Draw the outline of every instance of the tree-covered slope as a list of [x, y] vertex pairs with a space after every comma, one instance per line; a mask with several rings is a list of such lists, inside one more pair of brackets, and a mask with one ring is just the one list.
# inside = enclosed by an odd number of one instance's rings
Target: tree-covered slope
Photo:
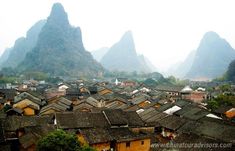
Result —
[[209, 32], [204, 35], [204, 36], [200, 43], [199, 47], [197, 48], [194, 60], [190, 69], [186, 76], [187, 78], [196, 79], [205, 78], [212, 79], [220, 76], [223, 75], [227, 68], [230, 62], [235, 59], [235, 51], [226, 40], [221, 38], [217, 33], [213, 32]]
[[25, 57], [28, 52], [31, 51], [34, 46], [35, 46], [38, 39], [38, 36], [43, 26], [45, 25], [46, 21], [44, 20], [40, 20], [30, 28], [27, 32], [26, 37], [22, 37], [17, 39], [13, 47], [9, 49], [6, 49], [2, 56], [0, 64], [0, 67], [11, 67], [13, 68], [17, 66]]
[[96, 76], [101, 75], [103, 71], [102, 66], [98, 62], [94, 60], [92, 56], [89, 52], [85, 50], [82, 40], [82, 35], [81, 31], [79, 27], [75, 28], [70, 25], [68, 19], [67, 13], [65, 12], [63, 7], [59, 2], [53, 5], [50, 15], [47, 19], [46, 23], [42, 29], [39, 35], [37, 43], [33, 50], [27, 54], [24, 60], [18, 67], [20, 71], [40, 71], [48, 73], [52, 75], [56, 75], [85, 76], [89, 75]]
[[145, 63], [143, 66], [143, 60], [140, 58], [138, 56], [136, 52], [135, 46], [133, 38], [132, 33], [133, 32], [129, 31], [125, 33], [120, 40], [120, 41], [113, 45], [109, 50], [103, 57], [101, 60], [101, 64], [107, 69], [113, 71], [117, 71], [134, 72], [132, 71], [141, 72], [150, 72], [149, 69], [150, 68], [144, 68], [146, 67]]

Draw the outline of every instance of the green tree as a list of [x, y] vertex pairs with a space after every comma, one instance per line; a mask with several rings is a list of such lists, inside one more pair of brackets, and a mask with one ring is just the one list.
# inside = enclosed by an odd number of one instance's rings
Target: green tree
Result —
[[148, 86], [154, 86], [158, 85], [158, 82], [151, 78], [147, 78], [149, 79], [146, 79], [143, 83]]
[[17, 79], [16, 77], [8, 76], [4, 76], [0, 77], [0, 83], [14, 83], [18, 80]]
[[173, 76], [170, 76], [166, 79], [172, 84], [176, 84], [177, 83], [177, 79]]
[[37, 71], [38, 72], [29, 72], [25, 73], [25, 75], [26, 79], [30, 79], [41, 80], [47, 80], [48, 79], [48, 75], [45, 73]]
[[57, 84], [57, 83], [62, 82], [63, 82], [63, 79], [62, 79], [58, 77], [50, 77], [46, 80], [50, 83]]
[[40, 139], [37, 144], [37, 150], [40, 151], [94, 151], [96, 150], [89, 146], [81, 146], [80, 143], [77, 138], [76, 135], [70, 134], [65, 132], [65, 131], [58, 129], [60, 130], [56, 130], [50, 133], [46, 136]]
[[97, 151], [95, 149], [89, 146], [84, 146], [78, 151]]
[[231, 94], [219, 94], [217, 97], [212, 99], [208, 101], [208, 108], [212, 109], [213, 110], [214, 110], [220, 107], [221, 106], [235, 106], [235, 96]]
[[219, 106], [219, 105], [218, 101], [214, 100], [210, 100], [209, 102], [208, 100], [208, 108], [212, 109], [213, 110], [217, 109]]
[[222, 84], [224, 85], [219, 86], [220, 88], [223, 92], [228, 91], [232, 90], [231, 89], [231, 85], [227, 84]]
[[235, 81], [235, 60], [233, 61], [232, 61], [229, 65], [227, 73], [226, 72], [227, 79], [231, 81]]
[[3, 69], [2, 67], [1, 73], [6, 76], [15, 76], [17, 74], [16, 70], [12, 69], [14, 68], [8, 67], [4, 67]]

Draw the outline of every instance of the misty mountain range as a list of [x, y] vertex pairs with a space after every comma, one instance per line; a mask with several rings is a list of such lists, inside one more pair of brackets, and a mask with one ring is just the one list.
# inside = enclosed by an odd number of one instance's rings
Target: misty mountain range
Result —
[[[70, 25], [67, 14], [60, 2], [53, 5], [50, 15], [46, 20], [42, 20], [33, 25], [28, 31], [26, 37], [22, 37], [16, 40], [14, 46], [5, 50], [0, 59], [0, 68], [9, 67], [13, 68], [20, 72], [40, 71], [48, 73], [52, 75], [70, 75], [75, 76], [79, 75], [86, 76], [90, 75], [99, 76], [106, 70], [113, 71], [119, 71], [147, 73], [156, 71], [156, 67], [143, 55], [138, 55], [135, 48], [134, 38], [131, 31], [127, 31], [121, 38], [119, 41], [109, 48], [104, 47], [96, 51], [89, 52], [83, 47], [82, 34], [80, 27], [75, 28]], [[168, 71], [168, 75], [173, 75], [180, 78], [199, 79], [212, 79], [223, 75], [226, 71], [230, 62], [235, 59], [235, 51], [226, 40], [221, 38], [216, 32], [207, 32], [203, 37], [197, 49], [191, 52], [183, 62], [173, 67]]]
[[106, 69], [113, 71], [122, 71], [131, 72], [135, 71], [139, 72], [143, 71], [145, 72], [149, 72], [149, 69], [146, 69], [141, 59], [140, 61], [137, 55], [133, 38], [131, 31], [129, 31], [125, 33], [120, 40], [120, 41], [113, 45], [108, 51], [102, 58], [100, 62]]
[[100, 61], [105, 68], [112, 71], [112, 69], [122, 71], [132, 72], [132, 71], [149, 73], [156, 70], [147, 58], [143, 56], [137, 56], [133, 39], [132, 34], [130, 31], [125, 34], [119, 43], [110, 48], [103, 48], [96, 52], [92, 52], [97, 61], [96, 62], [93, 58], [90, 52], [86, 51], [83, 45], [80, 27], [73, 28], [69, 23], [67, 14], [61, 4], [57, 3], [53, 5], [50, 16], [45, 20], [39, 21], [29, 29], [25, 38], [23, 37], [17, 39], [13, 47], [6, 50], [1, 57], [0, 68], [8, 67], [15, 68], [21, 72], [39, 71], [48, 73], [52, 75], [102, 75], [104, 68], [97, 62]]
[[133, 36], [131, 31], [127, 31], [122, 37], [119, 42], [118, 42], [109, 48], [105, 47], [92, 52], [91, 52], [94, 58], [98, 61], [107, 69], [111, 71], [121, 71], [132, 72], [134, 71], [147, 73], [156, 71], [156, 69], [148, 59], [143, 55], [138, 55], [136, 51]]
[[203, 80], [213, 79], [222, 76], [226, 71], [231, 61], [235, 59], [235, 51], [227, 41], [219, 36], [217, 33], [210, 31], [212, 32], [207, 32], [203, 37], [198, 47], [195, 51], [192, 51], [182, 63], [178, 65], [178, 67], [169, 71], [168, 70], [168, 74], [171, 74], [178, 77], [186, 79]]
[[16, 41], [14, 47], [10, 51], [8, 57], [5, 62], [2, 63], [1, 67], [10, 67], [14, 68], [20, 72], [33, 72], [38, 71], [48, 73], [51, 75], [74, 76], [80, 75], [85, 76], [91, 75], [96, 76], [102, 75], [104, 69], [98, 62], [94, 60], [92, 56], [89, 52], [85, 50], [82, 40], [81, 31], [79, 27], [76, 28], [71, 26], [69, 23], [67, 14], [64, 10], [63, 6], [59, 2], [53, 5], [50, 15], [46, 21], [41, 21], [35, 24], [28, 32], [26, 38], [21, 38]]
[[28, 52], [32, 50], [34, 46], [35, 46], [38, 39], [38, 36], [43, 26], [45, 25], [46, 21], [47, 20], [40, 20], [31, 27], [27, 32], [26, 37], [22, 37], [17, 39], [15, 42], [14, 46], [11, 48], [7, 48], [9, 49], [5, 50], [0, 59], [1, 60], [0, 65], [1, 69], [3, 67], [10, 67], [14, 68], [21, 62], [22, 62]]
[[95, 59], [99, 62], [100, 62], [104, 55], [108, 52], [109, 48], [107, 47], [102, 47], [102, 48], [92, 51], [91, 53], [94, 58]]

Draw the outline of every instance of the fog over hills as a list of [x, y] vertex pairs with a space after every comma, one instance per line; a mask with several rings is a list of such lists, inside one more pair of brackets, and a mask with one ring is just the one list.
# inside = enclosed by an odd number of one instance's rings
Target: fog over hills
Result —
[[214, 78], [222, 76], [226, 71], [230, 62], [234, 59], [235, 59], [235, 51], [227, 41], [219, 36], [216, 32], [211, 31], [206, 33], [205, 33], [199, 44], [198, 48], [195, 50], [190, 52], [184, 61], [180, 63], [178, 63], [170, 67], [166, 73], [168, 74], [166, 75], [171, 75], [175, 76], [179, 78], [197, 80], [207, 80], [214, 79]]
[[79, 27], [72, 27], [69, 23], [67, 14], [64, 10], [63, 6], [59, 2], [53, 5], [50, 16], [47, 19], [47, 21], [41, 31], [36, 45], [26, 56], [22, 63], [18, 67], [20, 71], [40, 71], [48, 73], [52, 75], [95, 75], [101, 75], [103, 71], [102, 66], [98, 62], [94, 60], [90, 52], [86, 51], [83, 45], [82, 39], [82, 35], [81, 31]]
[[102, 48], [92, 51], [91, 52], [91, 53], [94, 58], [95, 59], [99, 62], [100, 62], [103, 56], [108, 52], [109, 48], [107, 47], [102, 47]]
[[219, 36], [217, 33], [213, 32], [207, 32], [203, 37], [198, 48], [197, 48], [194, 59], [192, 58], [193, 62], [191, 67], [187, 74], [186, 73], [186, 78], [196, 79], [205, 78], [211, 79], [215, 78], [224, 74], [230, 62], [235, 59], [235, 51], [227, 41]]
[[[154, 46], [147, 43], [145, 43], [145, 47], [139, 47], [137, 54], [137, 46], [140, 46], [143, 39], [137, 38], [135, 42], [131, 31], [126, 32], [119, 41], [109, 48], [103, 48], [100, 50], [89, 52], [84, 48], [84, 44], [82, 38], [82, 33], [80, 27], [76, 28], [70, 25], [67, 14], [62, 5], [57, 3], [58, 6], [53, 8], [49, 17], [45, 20], [39, 21], [29, 29], [25, 37], [21, 37], [16, 40], [14, 46], [6, 50], [2, 55], [0, 61], [0, 68], [5, 67], [10, 67], [19, 69], [21, 71], [40, 71], [49, 73], [53, 75], [100, 75], [106, 69], [113, 71], [124, 71], [131, 72], [135, 71], [140, 72], [151, 72], [156, 71], [155, 64], [161, 61], [161, 67], [165, 66], [181, 55], [177, 56], [179, 49], [174, 41], [169, 42], [169, 45], [175, 46], [171, 53], [166, 53], [165, 49], [154, 49], [157, 46], [162, 46], [165, 39], [169, 39], [167, 36], [156, 39], [144, 35], [147, 31], [143, 33], [143, 37], [152, 42], [155, 39]], [[173, 75], [180, 78], [199, 79], [203, 78], [208, 79], [212, 79], [223, 75], [226, 71], [229, 64], [235, 57], [234, 50], [227, 41], [214, 32], [207, 32], [203, 37], [197, 49], [189, 54], [187, 58], [179, 65], [174, 64], [173, 66], [167, 75]], [[225, 37], [231, 41], [231, 37], [219, 31], [223, 37]], [[179, 45], [189, 45], [186, 41]], [[177, 34], [173, 33], [171, 38], [175, 37]], [[161, 56], [169, 60], [161, 60]], [[136, 32], [135, 28], [133, 28], [134, 33], [139, 36]], [[188, 34], [189, 38], [195, 36]], [[154, 32], [154, 35], [158, 35], [158, 32]], [[192, 43], [192, 49], [187, 50], [191, 50], [195, 47]], [[153, 49], [152, 53], [147, 52]], [[139, 48], [148, 48], [143, 50]], [[89, 30], [86, 28], [85, 33]], [[175, 53], [175, 57], [171, 56]], [[154, 65], [150, 63], [154, 61]], [[138, 54], [138, 53], [143, 54], [143, 56]], [[117, 31], [121, 34], [120, 30]], [[196, 38], [194, 41], [198, 41]]]
[[38, 36], [43, 26], [45, 25], [46, 21], [44, 20], [40, 20], [31, 27], [27, 32], [26, 37], [22, 37], [17, 39], [15, 42], [14, 46], [12, 48], [5, 50], [5, 51], [1, 57], [0, 67], [11, 67], [13, 68], [17, 66], [25, 57], [28, 52], [31, 51], [34, 46], [35, 46], [38, 39]]
[[179, 62], [170, 67], [167, 72], [167, 75], [173, 75], [178, 78], [185, 78], [186, 73], [187, 74], [191, 67], [193, 63], [195, 57], [196, 51], [194, 50], [195, 51], [191, 51], [183, 62]]
[[134, 72], [132, 71], [141, 72], [151, 72], [151, 70], [149, 66], [147, 64], [144, 56], [138, 56], [136, 50], [134, 41], [133, 36], [131, 31], [127, 31], [122, 37], [120, 40], [120, 41], [113, 45], [103, 57], [101, 60], [101, 64], [107, 69], [113, 71], [119, 71]]

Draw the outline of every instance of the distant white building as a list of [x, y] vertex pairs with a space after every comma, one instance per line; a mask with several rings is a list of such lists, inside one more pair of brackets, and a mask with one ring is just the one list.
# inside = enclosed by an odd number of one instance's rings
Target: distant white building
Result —
[[58, 86], [58, 91], [67, 91], [65, 90], [69, 88], [67, 85], [63, 84], [62, 84]]
[[115, 80], [115, 85], [118, 85], [119, 83], [118, 79]]
[[203, 92], [207, 89], [201, 87], [197, 88], [196, 92], [197, 91], [202, 91]]
[[189, 93], [193, 91], [190, 87], [191, 86], [185, 86], [181, 91], [181, 93]]

